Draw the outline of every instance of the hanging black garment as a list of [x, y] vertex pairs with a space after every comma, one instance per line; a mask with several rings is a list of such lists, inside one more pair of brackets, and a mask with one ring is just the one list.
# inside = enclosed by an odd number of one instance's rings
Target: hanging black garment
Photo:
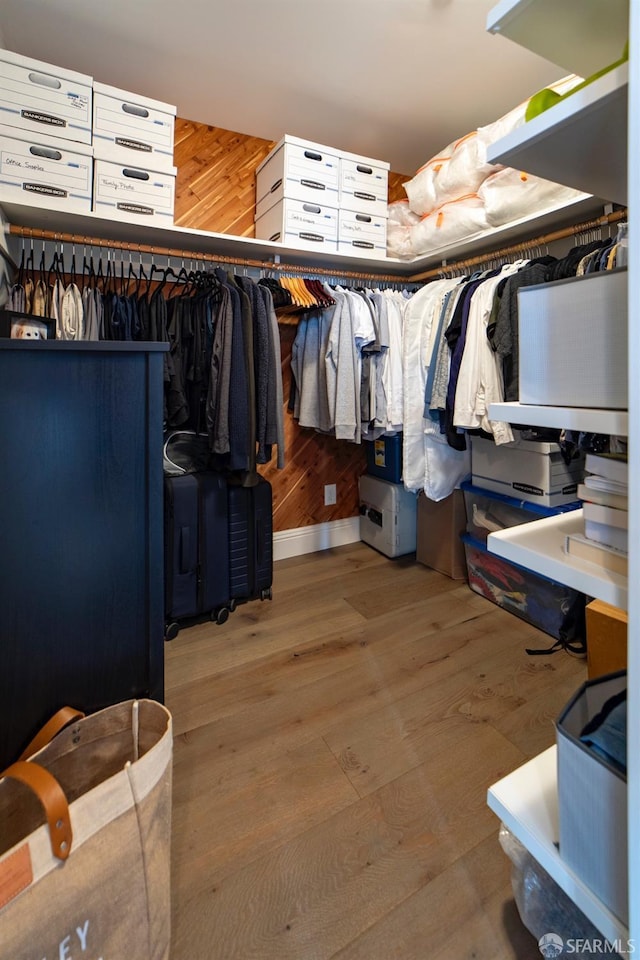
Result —
[[[216, 277], [228, 290], [231, 296], [233, 332], [229, 381], [229, 454], [223, 466], [231, 470], [244, 472], [255, 471], [255, 438], [253, 407], [253, 375], [249, 379], [248, 366], [248, 350], [245, 339], [245, 324], [243, 320], [243, 304], [251, 323], [248, 299], [222, 269], [218, 268], [215, 272]], [[253, 352], [251, 348], [251, 371], [253, 367]]]
[[270, 461], [272, 454], [271, 446], [267, 444], [268, 375], [270, 360], [268, 318], [265, 302], [257, 284], [247, 277], [236, 277], [236, 281], [250, 298], [253, 321], [253, 335], [254, 357], [253, 374], [255, 386], [255, 439], [257, 443], [256, 462], [262, 464]]
[[166, 422], [169, 429], [187, 424], [189, 419], [189, 409], [185, 391], [182, 346], [182, 301], [178, 298], [167, 301], [160, 291], [156, 291], [152, 298], [151, 307], [157, 323], [164, 309], [166, 313], [166, 328], [170, 346], [169, 353], [171, 364], [169, 371], [169, 381], [165, 390], [167, 413]]

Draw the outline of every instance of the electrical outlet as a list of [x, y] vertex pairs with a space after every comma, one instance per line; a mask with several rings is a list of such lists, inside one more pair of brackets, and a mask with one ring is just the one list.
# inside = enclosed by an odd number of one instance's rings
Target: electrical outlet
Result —
[[336, 504], [337, 493], [336, 488], [336, 484], [328, 484], [324, 486], [324, 505], [327, 506]]

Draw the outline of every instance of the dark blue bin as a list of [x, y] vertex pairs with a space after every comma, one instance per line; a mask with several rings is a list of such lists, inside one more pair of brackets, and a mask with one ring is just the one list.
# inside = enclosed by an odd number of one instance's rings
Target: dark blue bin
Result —
[[402, 432], [394, 435], [380, 437], [374, 441], [365, 441], [367, 461], [367, 473], [380, 479], [395, 483], [402, 483]]

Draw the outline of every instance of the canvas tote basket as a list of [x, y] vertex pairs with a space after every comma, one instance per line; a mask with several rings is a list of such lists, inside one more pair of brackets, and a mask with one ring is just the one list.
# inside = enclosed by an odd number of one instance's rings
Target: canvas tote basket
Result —
[[171, 716], [165, 707], [152, 700], [126, 701], [69, 724], [55, 738], [26, 761], [17, 762], [0, 775], [0, 958], [8, 960], [81, 960], [168, 960], [170, 937], [170, 850], [172, 743]]

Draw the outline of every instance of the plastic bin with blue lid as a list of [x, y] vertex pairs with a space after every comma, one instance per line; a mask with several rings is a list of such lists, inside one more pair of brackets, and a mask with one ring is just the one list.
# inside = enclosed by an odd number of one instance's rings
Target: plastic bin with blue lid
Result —
[[467, 520], [467, 532], [477, 540], [486, 543], [489, 533], [578, 509], [583, 505], [579, 500], [556, 507], [550, 507], [512, 497], [476, 486], [467, 480], [460, 485], [464, 495]]
[[558, 640], [575, 618], [576, 608], [585, 602], [584, 595], [577, 591], [488, 551], [486, 544], [467, 533], [461, 535], [464, 546], [469, 586], [474, 591]]

